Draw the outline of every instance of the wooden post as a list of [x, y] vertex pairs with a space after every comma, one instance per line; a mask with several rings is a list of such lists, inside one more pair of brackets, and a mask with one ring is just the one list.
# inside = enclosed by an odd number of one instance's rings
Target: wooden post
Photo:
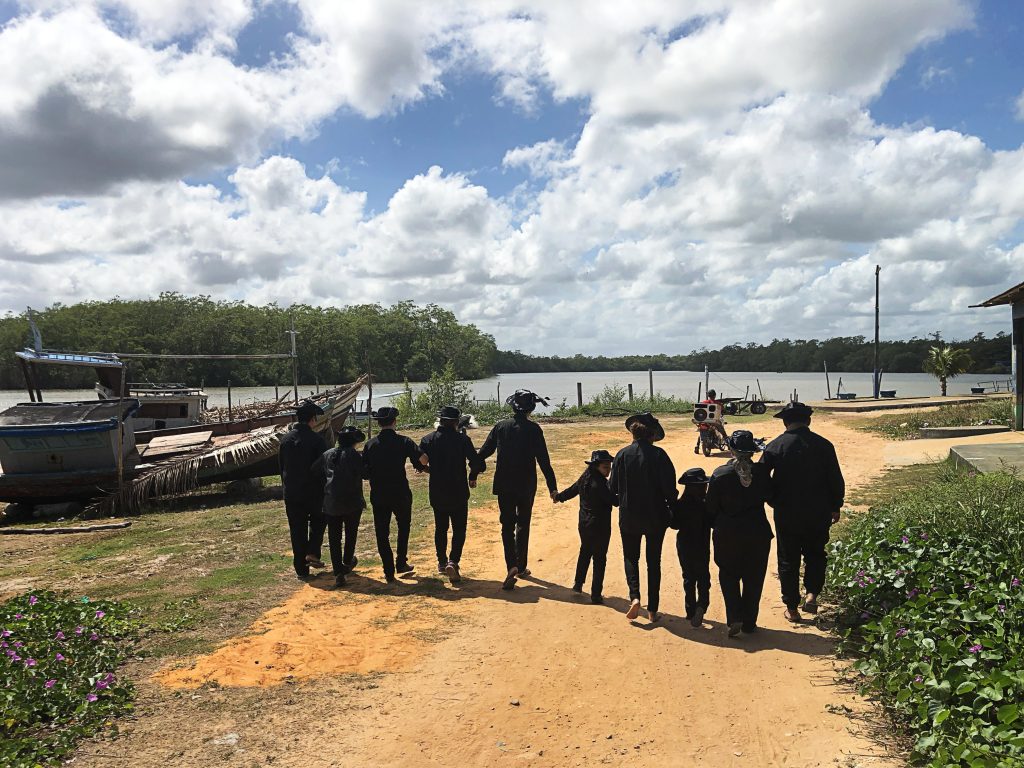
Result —
[[628, 391], [628, 398], [629, 402], [633, 402], [634, 398], [633, 387], [632, 383], [628, 383], [627, 387]]
[[231, 421], [232, 419], [232, 401], [231, 382], [229, 378], [227, 381], [227, 388], [228, 410], [228, 420]]
[[24, 359], [18, 358], [23, 371], [23, 374], [31, 403], [36, 401], [35, 393], [33, 392], [31, 376], [28, 365]]
[[299, 404], [298, 387], [298, 369], [297, 356], [296, 337], [297, 333], [294, 324], [294, 318], [292, 315], [290, 330], [285, 333], [290, 336], [291, 346], [292, 378], [293, 378], [293, 393], [296, 406]]
[[126, 379], [126, 366], [122, 364], [119, 396], [118, 427], [117, 463], [118, 481], [118, 499], [119, 503], [124, 502], [123, 493], [123, 485], [124, 481], [123, 472], [124, 446], [124, 395]]
[[653, 369], [649, 367], [649, 384], [650, 396], [652, 403], [653, 408], [654, 393], [653, 374]]
[[280, 399], [279, 394], [279, 389], [278, 385], [275, 385], [275, 401], [277, 401]]
[[826, 380], [827, 394], [827, 399], [830, 400], [832, 399], [831, 394], [829, 374], [827, 366], [827, 361], [823, 361], [825, 376]]
[[702, 389], [702, 382], [698, 382], [698, 390], [696, 402], [699, 403], [701, 402]]
[[582, 382], [577, 382], [577, 394], [578, 405], [581, 409], [583, 405]]
[[880, 314], [879, 295], [879, 283], [880, 265], [876, 265], [875, 278], [876, 276], [875, 307], [875, 328], [874, 351], [873, 382], [873, 393], [875, 400], [880, 397], [879, 351], [879, 318]]
[[367, 438], [372, 437], [372, 426], [373, 422], [372, 415], [372, 391], [373, 387], [372, 382], [372, 374], [368, 378], [367, 419]]
[[497, 401], [500, 407], [501, 402], [500, 391], [501, 387], [501, 383], [502, 382], [498, 381], [497, 386]]

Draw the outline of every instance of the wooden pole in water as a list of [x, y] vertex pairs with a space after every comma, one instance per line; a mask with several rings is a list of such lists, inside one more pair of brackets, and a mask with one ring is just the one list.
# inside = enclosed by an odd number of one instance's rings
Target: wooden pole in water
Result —
[[228, 420], [231, 421], [232, 419], [232, 401], [231, 382], [229, 378], [227, 381], [227, 388], [228, 410]]
[[825, 375], [826, 381], [827, 395], [827, 399], [830, 400], [832, 399], [830, 385], [828, 368], [827, 367], [827, 361], [823, 361]]
[[873, 394], [875, 399], [878, 399], [880, 395], [879, 354], [879, 324], [880, 310], [879, 298], [880, 272], [881, 266], [876, 264], [875, 276], [876, 280], [875, 303], [875, 332], [874, 347], [873, 384]]
[[294, 318], [292, 315], [290, 330], [285, 333], [290, 336], [291, 346], [291, 354], [294, 402], [297, 406], [299, 402], [298, 389], [298, 369], [297, 356], [296, 337], [297, 333], [294, 324]]
[[628, 398], [629, 402], [633, 402], [634, 398], [633, 387], [632, 383], [628, 383], [627, 387], [628, 391]]
[[701, 402], [702, 388], [703, 383], [699, 381], [698, 386], [698, 390], [696, 402]]
[[581, 409], [583, 405], [582, 383], [577, 381], [577, 394], [578, 405]]
[[279, 386], [275, 384], [275, 401], [276, 401], [280, 400], [279, 393]]
[[649, 367], [649, 384], [650, 396], [652, 403], [653, 408], [654, 393], [653, 374], [653, 369]]

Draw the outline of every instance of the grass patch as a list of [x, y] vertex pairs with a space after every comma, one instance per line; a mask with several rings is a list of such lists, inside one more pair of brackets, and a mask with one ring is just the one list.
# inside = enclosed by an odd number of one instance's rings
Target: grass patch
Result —
[[920, 435], [919, 429], [926, 426], [937, 427], [972, 426], [990, 423], [1010, 426], [1013, 416], [1012, 412], [1013, 404], [1010, 398], [980, 400], [975, 403], [947, 405], [934, 410], [885, 415], [861, 421], [857, 426], [866, 431], [878, 433], [890, 439], [899, 440], [917, 439]]
[[892, 503], [906, 494], [914, 492], [923, 485], [933, 482], [953, 468], [951, 463], [945, 462], [920, 464], [897, 468], [888, 469], [872, 481], [854, 489], [849, 493], [846, 499], [847, 504], [872, 507]]
[[1024, 480], [1008, 474], [979, 475], [944, 463], [927, 470], [919, 466], [897, 471], [904, 476], [879, 493], [877, 506], [837, 528], [829, 565], [830, 596], [836, 604], [835, 618], [843, 651], [853, 656], [865, 690], [881, 700], [899, 728], [915, 741], [911, 759], [917, 764], [1009, 767], [1024, 764], [1024, 539]]

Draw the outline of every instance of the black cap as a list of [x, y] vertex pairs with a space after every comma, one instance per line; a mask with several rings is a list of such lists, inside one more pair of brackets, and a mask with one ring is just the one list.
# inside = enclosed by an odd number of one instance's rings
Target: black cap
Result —
[[310, 400], [305, 400], [296, 408], [296, 417], [301, 422], [305, 422], [315, 417], [323, 415], [325, 413], [322, 407]]
[[396, 407], [386, 406], [373, 411], [373, 417], [380, 422], [390, 422], [396, 420], [399, 414], [399, 410]]
[[750, 431], [744, 430], [735, 430], [729, 437], [727, 441], [729, 446], [733, 451], [752, 454], [761, 451], [762, 448], [757, 442]]
[[339, 445], [354, 445], [364, 441], [366, 437], [365, 433], [357, 427], [352, 425], [345, 425], [337, 434], [337, 441]]
[[449, 405], [447, 406], [443, 406], [437, 413], [438, 418], [446, 420], [458, 420], [461, 416], [461, 410], [454, 406]]
[[614, 458], [607, 450], [600, 449], [592, 452], [590, 461], [584, 462], [589, 465], [592, 465], [600, 463], [613, 462]]
[[658, 419], [649, 412], [634, 414], [628, 417], [625, 421], [626, 428], [629, 429], [633, 423], [638, 422], [652, 429], [655, 433], [654, 442], [659, 441], [665, 437], [665, 432]]
[[793, 401], [786, 404], [774, 417], [786, 420], [801, 420], [810, 418], [813, 413], [813, 408], [803, 403], [797, 401]]
[[533, 411], [538, 403], [548, 406], [548, 400], [529, 390], [519, 389], [507, 398], [505, 402], [512, 407], [514, 411], [521, 413], [529, 413]]
[[708, 484], [710, 481], [704, 469], [698, 467], [686, 470], [678, 479], [678, 483], [682, 485], [691, 485]]

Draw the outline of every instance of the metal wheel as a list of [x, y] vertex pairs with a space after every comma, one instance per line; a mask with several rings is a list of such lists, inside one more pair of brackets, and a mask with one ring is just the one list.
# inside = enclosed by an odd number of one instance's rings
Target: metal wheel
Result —
[[764, 402], [757, 401], [759, 402], [753, 402], [750, 407], [750, 412], [755, 415], [761, 415], [767, 412], [767, 407]]

